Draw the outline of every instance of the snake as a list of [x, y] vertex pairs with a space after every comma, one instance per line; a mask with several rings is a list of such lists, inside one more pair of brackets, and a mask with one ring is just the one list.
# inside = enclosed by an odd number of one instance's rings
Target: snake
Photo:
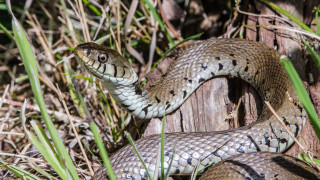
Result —
[[[91, 42], [78, 45], [73, 52], [78, 62], [93, 75], [99, 78], [117, 104], [139, 119], [148, 119], [156, 117], [161, 117], [174, 111], [205, 81], [218, 76], [231, 76], [240, 78], [254, 87], [260, 95], [264, 102], [269, 102], [285, 125], [281, 125], [273, 113], [265, 106], [257, 120], [249, 125], [231, 130], [208, 132], [181, 132], [165, 134], [164, 158], [163, 167], [171, 175], [185, 175], [190, 174], [197, 169], [204, 169], [210, 164], [215, 164], [206, 171], [200, 178], [205, 179], [319, 179], [319, 174], [315, 169], [305, 162], [290, 156], [281, 154], [294, 143], [294, 139], [288, 134], [287, 128], [296, 138], [300, 133], [307, 119], [307, 114], [295, 91], [287, 74], [280, 62], [280, 53], [268, 46], [258, 42], [241, 39], [222, 38], [196, 41], [188, 48], [182, 51], [179, 55], [169, 66], [164, 74], [148, 87], [142, 87], [138, 81], [138, 77], [130, 62], [116, 51]], [[157, 156], [159, 149], [160, 135], [153, 135], [136, 140], [135, 144], [145, 164], [145, 169], [130, 143], [112, 155], [110, 159], [114, 173], [117, 179], [148, 179], [147, 169], [151, 177], [155, 174], [157, 166]], [[108, 175], [104, 167], [99, 169], [92, 179], [106, 179]]]

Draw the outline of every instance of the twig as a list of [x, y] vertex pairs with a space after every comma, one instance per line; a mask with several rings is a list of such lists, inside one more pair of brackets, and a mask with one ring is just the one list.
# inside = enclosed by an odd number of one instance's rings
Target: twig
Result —
[[[64, 113], [59, 112], [55, 110], [49, 110], [48, 108], [48, 114], [53, 115], [54, 115], [59, 119], [65, 119], [69, 117]], [[21, 102], [16, 101], [12, 100], [6, 99], [1, 98], [0, 101], [4, 102], [3, 103], [15, 106], [22, 107], [23, 103]], [[77, 122], [78, 123], [86, 124], [88, 127], [88, 125], [82, 118], [74, 116], [71, 116], [72, 120]], [[26, 107], [26, 109], [33, 110], [39, 112], [40, 112], [40, 110], [38, 106], [34, 106], [34, 105], [27, 104]]]
[[165, 16], [164, 11], [160, 0], [157, 0], [158, 6], [159, 7], [161, 16], [164, 21], [169, 29], [174, 35], [177, 39], [181, 41], [182, 39], [175, 30], [171, 24], [166, 17], [166, 14]]
[[2, 106], [3, 101], [2, 101], [5, 97], [10, 86], [9, 83], [6, 87], [1, 99], [0, 100], [0, 109]]
[[251, 16], [262, 17], [273, 18], [277, 18], [282, 20], [287, 23], [290, 23], [290, 19], [288, 19], [275, 15], [266, 15], [256, 14], [240, 10], [240, 8], [237, 4], [236, 6], [236, 9], [239, 13]]
[[276, 112], [275, 111], [271, 105], [268, 101], [265, 101], [266, 104], [269, 109], [276, 118], [284, 128], [285, 128], [288, 133], [298, 145], [304, 152], [304, 153], [308, 155], [310, 159], [313, 163], [316, 168], [320, 171], [320, 169], [316, 164], [310, 154], [310, 153], [305, 146], [302, 145], [289, 129], [283, 122]]
[[144, 65], [145, 64], [144, 61], [143, 57], [133, 48], [132, 48], [130, 44], [130, 40], [127, 37], [128, 30], [132, 20], [134, 18], [134, 14], [139, 2], [138, 0], [133, 0], [130, 6], [127, 17], [125, 22], [124, 29], [124, 34], [126, 41], [125, 46], [128, 52], [136, 58], [140, 63]]
[[289, 129], [283, 122], [276, 112], [275, 111], [268, 101], [265, 101], [266, 104], [270, 110], [276, 118], [286, 130], [288, 133], [294, 140], [305, 153], [307, 153], [307, 151], [305, 147], [301, 144], [300, 143], [297, 139]]
[[91, 174], [91, 175], [95, 175], [94, 174], [92, 167], [88, 158], [86, 154], [80, 139], [76, 129], [73, 122], [67, 106], [65, 102], [63, 97], [62, 96], [61, 92], [57, 84], [57, 89], [58, 89], [57, 93], [61, 102], [62, 102], [64, 108], [67, 114], [70, 124], [77, 140], [78, 144], [80, 147], [82, 153], [86, 162], [88, 167]]
[[38, 158], [33, 158], [28, 156], [20, 155], [13, 154], [7, 153], [0, 153], [0, 156], [4, 156], [17, 157], [21, 158], [32, 159], [34, 161], [41, 163], [46, 163], [46, 161], [42, 160], [41, 160]]
[[79, 14], [80, 12], [80, 16], [81, 18], [80, 19], [82, 23], [83, 29], [83, 34], [86, 42], [91, 42], [91, 39], [87, 24], [87, 21], [86, 20], [84, 11], [82, 2], [81, 0], [77, 0], [76, 3], [78, 5], [78, 9], [80, 10]]
[[102, 12], [101, 15], [102, 16], [100, 20], [99, 19], [99, 24], [95, 34], [93, 38], [94, 41], [96, 39], [99, 32], [101, 28], [103, 23], [106, 19], [106, 12], [102, 6], [98, 3], [96, 1], [90, 0], [90, 3], [94, 4], [95, 6], [99, 7]]
[[120, 23], [121, 25], [120, 20], [120, 15], [121, 17], [120, 10], [120, 1], [118, 0], [117, 3], [117, 9], [116, 13], [117, 12], [116, 16], [117, 20], [117, 36], [118, 46], [119, 44], [118, 50], [120, 50], [119, 53], [121, 53], [121, 41], [120, 34], [121, 36]]

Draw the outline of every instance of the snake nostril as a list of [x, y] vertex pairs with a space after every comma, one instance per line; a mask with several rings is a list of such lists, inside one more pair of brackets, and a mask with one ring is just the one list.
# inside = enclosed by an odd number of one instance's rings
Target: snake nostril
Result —
[[90, 55], [91, 51], [90, 49], [83, 49], [82, 52], [84, 55], [88, 57]]

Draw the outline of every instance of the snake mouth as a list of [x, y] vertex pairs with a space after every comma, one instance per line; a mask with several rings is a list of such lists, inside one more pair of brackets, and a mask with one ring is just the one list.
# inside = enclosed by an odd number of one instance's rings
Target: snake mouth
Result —
[[[92, 66], [93, 65], [96, 64], [95, 60], [91, 60], [84, 56], [82, 54], [75, 51], [75, 56], [77, 60], [81, 65], [82, 66], [86, 68], [90, 74], [91, 74], [101, 79], [103, 78], [104, 74], [100, 72], [99, 73], [99, 68], [96, 68]], [[86, 62], [85, 59], [88, 59]], [[101, 66], [101, 65], [102, 64], [98, 65]], [[92, 64], [91, 66], [90, 63]]]

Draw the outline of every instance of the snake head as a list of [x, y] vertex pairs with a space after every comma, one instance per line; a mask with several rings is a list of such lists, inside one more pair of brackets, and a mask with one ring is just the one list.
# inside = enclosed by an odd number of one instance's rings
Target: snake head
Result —
[[87, 69], [92, 74], [101, 79], [106, 81], [110, 80], [114, 82], [116, 81], [118, 82], [123, 80], [135, 78], [136, 75], [129, 61], [123, 57], [116, 51], [111, 49], [107, 49], [97, 44], [91, 42], [89, 43], [85, 43], [77, 46], [74, 51], [75, 56], [79, 63]]

